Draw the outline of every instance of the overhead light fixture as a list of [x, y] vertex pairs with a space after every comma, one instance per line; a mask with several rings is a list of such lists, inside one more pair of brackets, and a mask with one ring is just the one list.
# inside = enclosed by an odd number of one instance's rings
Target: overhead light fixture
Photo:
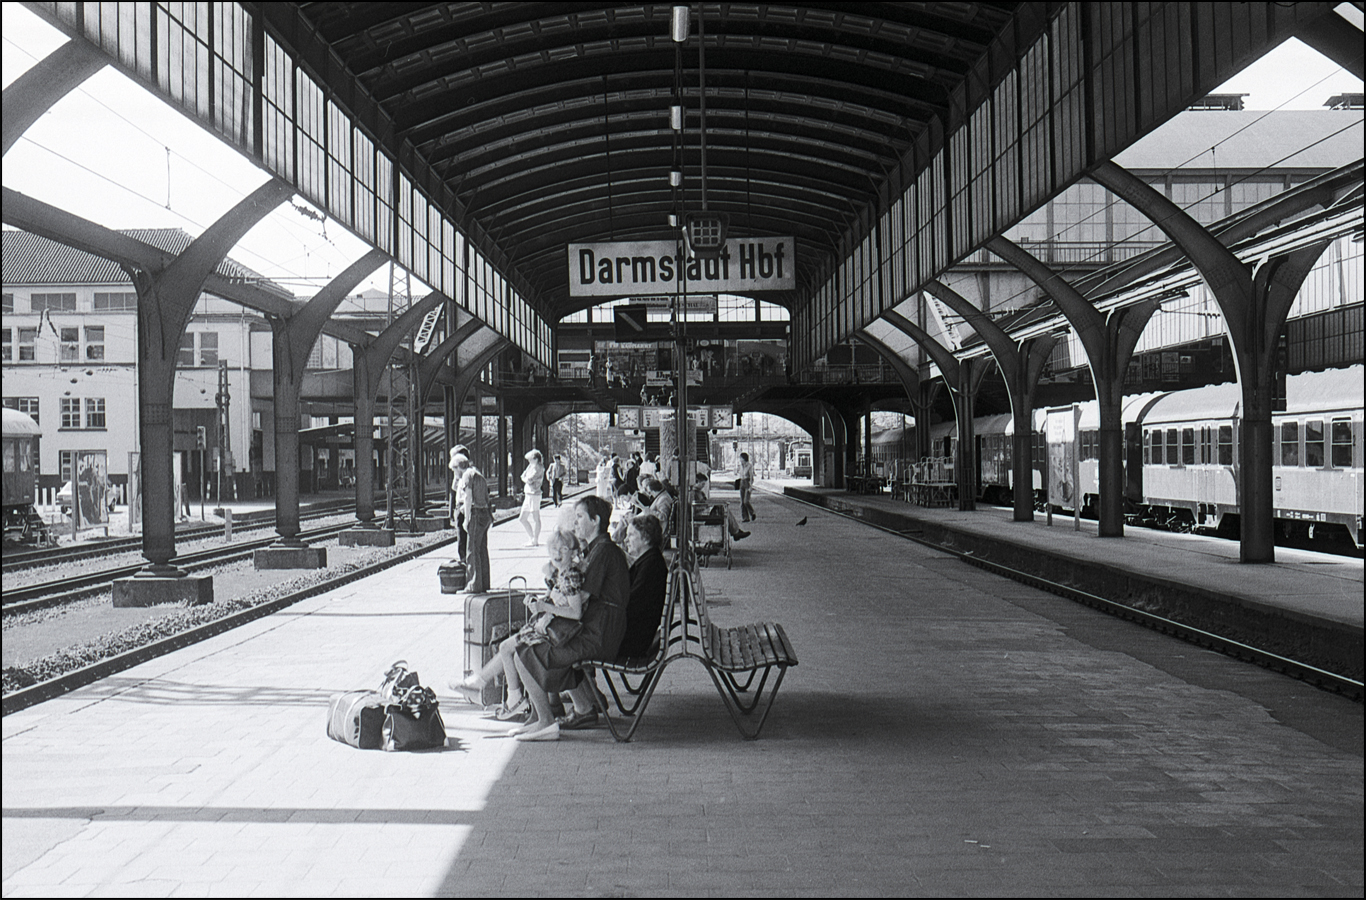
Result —
[[674, 228], [678, 227], [678, 222], [679, 222], [677, 214], [671, 213], [668, 216], [668, 220], [669, 226]]
[[681, 131], [683, 127], [683, 113], [681, 105], [674, 105], [670, 107], [670, 124], [673, 131]]
[[671, 170], [669, 178], [671, 186], [676, 187], [680, 187], [682, 184], [683, 176], [681, 170]]
[[671, 37], [674, 42], [682, 43], [687, 40], [690, 28], [690, 8], [685, 5], [676, 5], [672, 7]]

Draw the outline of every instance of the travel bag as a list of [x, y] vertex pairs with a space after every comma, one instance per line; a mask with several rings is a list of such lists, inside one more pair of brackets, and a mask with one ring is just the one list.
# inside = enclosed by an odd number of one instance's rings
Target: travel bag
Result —
[[[501, 642], [521, 628], [527, 621], [528, 612], [524, 601], [527, 595], [526, 580], [523, 576], [514, 576], [505, 589], [470, 596], [466, 599], [464, 617], [464, 672], [466, 676], [478, 671], [492, 658]], [[501, 675], [484, 686], [480, 695], [480, 703], [487, 707], [502, 702], [504, 680]], [[512, 587], [517, 582], [521, 582], [520, 590]]]
[[382, 742], [382, 731], [386, 715], [385, 706], [378, 692], [361, 690], [346, 692], [335, 695], [330, 699], [327, 732], [329, 737], [360, 749], [380, 749]]

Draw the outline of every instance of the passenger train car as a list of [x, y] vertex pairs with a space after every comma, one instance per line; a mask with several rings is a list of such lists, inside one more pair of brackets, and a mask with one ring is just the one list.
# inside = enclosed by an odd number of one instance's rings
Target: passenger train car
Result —
[[[1122, 409], [1126, 511], [1131, 522], [1187, 530], [1199, 527], [1236, 536], [1238, 519], [1237, 470], [1241, 393], [1238, 384], [1220, 384], [1182, 391], [1126, 396]], [[1363, 366], [1288, 377], [1286, 411], [1273, 413], [1275, 514], [1281, 534], [1313, 537], [1344, 530], [1360, 548], [1363, 505]], [[1011, 464], [1014, 419], [1008, 414], [975, 418], [978, 495], [984, 502], [1009, 503], [1013, 495]], [[1098, 498], [1099, 442], [1098, 403], [1081, 403], [1078, 427], [1079, 489], [1085, 515], [1095, 516]], [[1039, 505], [1046, 498], [1045, 410], [1036, 410], [1033, 419], [1033, 492]], [[954, 459], [958, 428], [951, 422], [931, 426], [931, 455]]]
[[37, 473], [35, 445], [42, 432], [31, 417], [10, 408], [4, 408], [2, 425], [3, 457], [3, 538], [5, 543], [47, 543], [47, 526], [34, 508]]

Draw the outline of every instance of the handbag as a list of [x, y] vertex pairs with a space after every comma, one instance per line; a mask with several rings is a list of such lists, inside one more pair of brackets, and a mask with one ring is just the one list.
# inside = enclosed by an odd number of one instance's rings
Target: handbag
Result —
[[385, 707], [385, 717], [382, 729], [382, 748], [386, 751], [409, 751], [445, 746], [446, 734], [434, 692], [429, 688], [417, 684], [406, 689]]
[[557, 616], [548, 623], [545, 632], [546, 637], [551, 646], [557, 648], [580, 634], [583, 629], [582, 622]]

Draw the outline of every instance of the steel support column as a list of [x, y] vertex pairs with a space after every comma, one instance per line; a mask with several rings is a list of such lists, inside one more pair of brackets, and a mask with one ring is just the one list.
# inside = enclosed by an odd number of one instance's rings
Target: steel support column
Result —
[[1187, 254], [1218, 303], [1227, 324], [1242, 392], [1239, 473], [1240, 522], [1241, 526], [1240, 558], [1245, 564], [1275, 561], [1271, 415], [1275, 355], [1280, 332], [1300, 286], [1327, 242], [1262, 262], [1254, 274], [1216, 237], [1158, 191], [1111, 161], [1095, 167], [1091, 177], [1145, 214]]
[[1102, 537], [1122, 537], [1124, 528], [1123, 437], [1122, 415], [1123, 382], [1129, 360], [1145, 326], [1157, 307], [1156, 301], [1149, 300], [1103, 315], [1069, 283], [1044, 263], [1006, 238], [997, 237], [987, 242], [986, 247], [1035, 282], [1052, 299], [1075, 330], [1085, 350], [1099, 408], [1099, 514], [1098, 534]]

